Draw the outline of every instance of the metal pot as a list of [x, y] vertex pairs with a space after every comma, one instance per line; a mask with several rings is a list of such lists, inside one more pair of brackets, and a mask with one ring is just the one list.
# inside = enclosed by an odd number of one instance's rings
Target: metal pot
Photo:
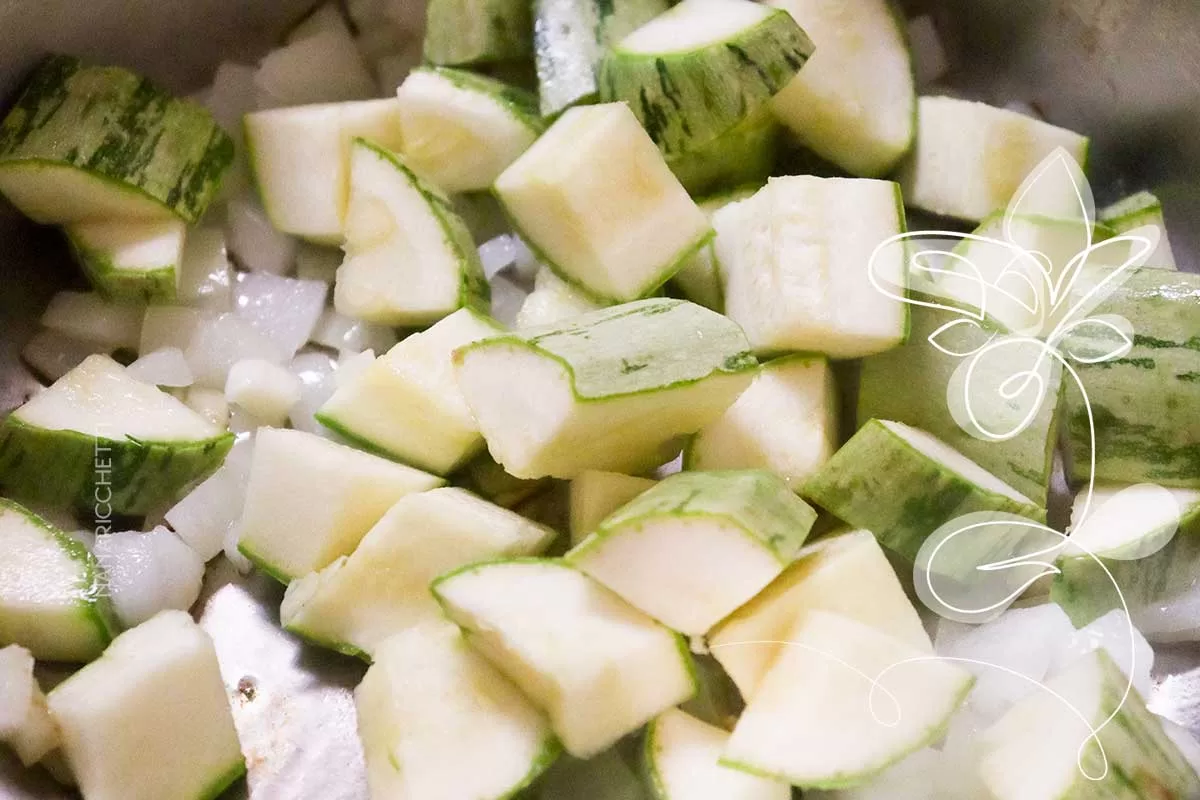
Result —
[[[1200, 4], [1194, 0], [908, 0], [908, 11], [933, 14], [955, 67], [944, 83], [970, 96], [1001, 105], [1014, 99], [1029, 103], [1052, 122], [1093, 136], [1091, 179], [1099, 203], [1147, 187], [1162, 197], [1177, 258], [1189, 272], [1200, 268], [1200, 227], [1187, 224], [1200, 213]], [[364, 800], [367, 796], [350, 692], [365, 669], [358, 662], [304, 648], [278, 629], [279, 587], [268, 580], [238, 577], [223, 561], [211, 569], [197, 613], [215, 639], [227, 682], [237, 687], [232, 702], [251, 772], [247, 783], [234, 787], [227, 796], [287, 800]], [[254, 61], [312, 4], [312, 0], [275, 0], [259, 3], [242, 0], [0, 0], [0, 107], [5, 107], [31, 65], [47, 51], [69, 52], [99, 63], [118, 63], [145, 73], [180, 93], [203, 86], [220, 60]], [[57, 232], [29, 224], [0, 202], [0, 413], [19, 405], [38, 383], [17, 358], [52, 293], [80, 281]], [[1159, 650], [1154, 703], [1200, 734], [1200, 668], [1200, 646]], [[23, 771], [7, 753], [0, 753], [0, 797], [25, 800], [71, 797], [40, 771]]]

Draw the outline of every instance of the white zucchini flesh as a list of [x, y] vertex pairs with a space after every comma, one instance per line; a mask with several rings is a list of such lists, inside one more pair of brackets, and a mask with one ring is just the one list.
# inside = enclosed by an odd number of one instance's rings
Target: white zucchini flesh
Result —
[[568, 752], [582, 759], [596, 755], [661, 712], [688, 699], [697, 690], [690, 657], [681, 638], [634, 609], [586, 575], [560, 562], [528, 560], [475, 565], [446, 575], [433, 583], [433, 592], [449, 618], [464, 629], [468, 642], [498, 667], [547, 714], [556, 733]]
[[[933, 213], [976, 222], [1007, 205], [1028, 175], [1060, 146], [1083, 167], [1086, 161], [1089, 139], [1071, 131], [1007, 110], [982, 103], [941, 96], [922, 96], [918, 102], [918, 130], [914, 150], [898, 174], [907, 204]], [[1077, 196], [1056, 190], [1031, 194], [1023, 207], [1024, 213], [1058, 217], [1078, 216], [1079, 201]]]
[[589, 470], [578, 475], [570, 482], [569, 492], [570, 534], [572, 545], [578, 544], [594, 531], [604, 519], [631, 500], [656, 485], [656, 480], [597, 470]]
[[1069, 531], [1071, 544], [1082, 547], [1069, 547], [1065, 555], [1083, 555], [1086, 551], [1098, 556], [1128, 560], [1151, 555], [1161, 549], [1177, 531], [1181, 523], [1193, 520], [1200, 511], [1200, 490], [1162, 487], [1150, 484], [1140, 484], [1132, 486], [1095, 486], [1089, 495], [1086, 488], [1075, 494]]
[[267, 573], [285, 583], [331, 564], [337, 557], [349, 554], [390, 506], [406, 494], [431, 489], [444, 483], [437, 477], [300, 431], [266, 428], [257, 433], [243, 514], [239, 527], [239, 551]]
[[838, 443], [838, 417], [839, 401], [833, 373], [826, 359], [799, 355], [775, 359], [762, 365], [753, 383], [722, 416], [693, 436], [685, 450], [684, 463], [688, 470], [769, 469], [779, 475], [795, 490], [833, 455]]
[[370, 99], [376, 94], [375, 82], [349, 30], [343, 24], [340, 29], [334, 26], [273, 50], [263, 58], [254, 77], [259, 108], [267, 108]]
[[536, 98], [497, 81], [458, 70], [419, 67], [410, 74], [397, 90], [401, 108], [400, 117], [404, 159], [413, 169], [446, 192], [454, 193], [487, 189], [510, 163], [530, 147], [544, 128], [536, 109]]
[[457, 488], [440, 488], [403, 497], [372, 527], [352, 554], [289, 585], [280, 611], [283, 627], [316, 643], [372, 656], [389, 636], [442, 616], [428, 588], [436, 577], [470, 563], [493, 559], [538, 555], [556, 537], [553, 531]]
[[62, 733], [62, 750], [83, 794], [90, 800], [162, 800], [166, 798], [214, 798], [246, 771], [214, 646], [206, 633], [183, 611], [167, 611], [119, 636], [98, 660], [83, 668], [48, 694], [48, 706]]
[[634, 607], [687, 636], [701, 635], [764, 588], [796, 557], [816, 518], [816, 512], [796, 496], [779, 477], [763, 470], [715, 472], [682, 472], [668, 477], [603, 520], [597, 530], [567, 554], [566, 560], [616, 592]]
[[477, 250], [464, 223], [451, 208], [447, 198], [418, 177], [396, 154], [359, 138], [350, 147], [350, 194], [345, 219], [345, 259], [338, 269], [334, 297], [335, 308], [342, 314], [380, 324], [414, 326], [429, 325], [465, 306], [482, 307], [489, 296]]
[[[721, 313], [724, 308], [724, 282], [716, 252], [715, 239], [693, 255], [672, 279], [674, 285], [686, 299]], [[703, 199], [698, 200], [698, 206], [711, 219], [718, 210], [731, 203], [746, 199], [754, 195], [761, 186], [750, 185]]]
[[47, 709], [45, 697], [34, 674], [34, 658], [28, 650], [16, 645], [0, 648], [0, 740], [10, 744], [25, 767], [33, 765], [60, 745], [58, 730]]
[[454, 378], [452, 355], [457, 348], [501, 332], [494, 322], [468, 309], [461, 309], [424, 331], [407, 337], [373, 362], [355, 380], [339, 380], [339, 388], [316, 414], [321, 423], [371, 450], [440, 474], [447, 474], [480, 450], [484, 441]]
[[91, 355], [110, 352], [111, 348], [106, 345], [81, 340], [51, 329], [41, 329], [28, 339], [21, 351], [21, 359], [43, 380], [51, 382], [56, 381]]
[[714, 628], [707, 637], [709, 650], [739, 689], [744, 699], [750, 700], [777, 657], [786, 651], [785, 637], [799, 619], [812, 610], [833, 612], [895, 637], [917, 651], [928, 653], [933, 649], [920, 618], [876, 538], [868, 531], [852, 531], [824, 538], [805, 548], [793, 564], [765, 589]]
[[183, 353], [179, 348], [165, 347], [158, 350], [151, 351], [141, 356], [126, 368], [128, 375], [142, 382], [161, 387], [182, 388], [190, 386], [194, 381], [194, 377]]
[[230, 409], [225, 399], [223, 391], [202, 387], [191, 386], [187, 391], [184, 400], [186, 405], [211, 424], [220, 428], [227, 428], [229, 423]]
[[231, 404], [237, 405], [257, 418], [272, 426], [282, 425], [287, 419], [290, 411], [301, 400], [302, 386], [300, 379], [290, 370], [272, 362], [259, 359], [246, 359], [237, 362], [230, 368], [225, 387], [225, 398]]
[[103, 345], [112, 348], [126, 348], [137, 349], [140, 337], [142, 311], [139, 306], [109, 302], [97, 294], [71, 291], [63, 291], [54, 295], [41, 318], [42, 325], [76, 339]]
[[1159, 237], [1158, 244], [1145, 261], [1145, 267], [1174, 270], [1178, 268], [1169, 240], [1164, 218], [1162, 204], [1155, 195], [1146, 190], [1129, 196], [1107, 207], [1097, 211], [1097, 221], [1112, 229], [1117, 234], [1124, 234], [1142, 226], [1152, 226], [1158, 229]]
[[[694, 432], [723, 412], [749, 384], [754, 363], [741, 330], [724, 317], [683, 300], [651, 299], [593, 312], [551, 326], [514, 332], [474, 343], [455, 354], [457, 380], [494, 457], [514, 477], [533, 478], [551, 475], [568, 479], [589, 468], [639, 474], [670, 460], [680, 449], [676, 436]], [[693, 332], [686, 340], [678, 336], [680, 329]]]
[[790, 800], [792, 792], [788, 783], [752, 775], [718, 764], [722, 751], [730, 736], [728, 732], [697, 719], [677, 709], [671, 709], [660, 716], [648, 725], [644, 747], [644, 756], [652, 790], [657, 800]]
[[266, 110], [245, 115], [245, 128], [250, 161], [264, 206], [274, 226], [280, 231], [326, 243], [340, 243], [349, 191], [349, 161], [351, 140], [356, 137], [367, 138], [383, 147], [397, 149], [401, 147], [398, 100], [391, 98]]
[[[1034, 692], [1011, 708], [997, 723], [983, 732], [981, 771], [987, 790], [998, 800], [1048, 800], [1065, 797], [1193, 797], [1200, 793], [1200, 779], [1135, 691], [1123, 699], [1128, 681], [1103, 650], [1096, 650], [1047, 680], [1047, 691]], [[1102, 751], [1088, 737], [1095, 729]], [[1089, 780], [1081, 770], [1101, 780]]]
[[837, 788], [863, 782], [904, 757], [937, 740], [974, 682], [970, 674], [958, 667], [929, 657], [927, 653], [852, 619], [824, 611], [812, 611], [802, 617], [785, 639], [788, 643], [761, 682], [728, 741], [720, 763], [756, 774], [781, 779], [804, 788]]
[[80, 223], [66, 227], [66, 234], [86, 274], [100, 293], [107, 297], [129, 301], [172, 302], [176, 299], [179, 280], [181, 273], [186, 224], [180, 220], [166, 220], [159, 222], [113, 221]]
[[204, 575], [204, 562], [183, 540], [172, 531], [160, 526], [146, 532], [136, 530], [99, 534], [92, 549], [107, 578], [107, 590], [117, 616], [124, 628], [130, 628], [145, 622], [164, 609], [188, 610], [199, 596]]
[[916, 95], [902, 16], [885, 0], [859, 0], [851, 8], [835, 0], [772, 0], [770, 5], [788, 11], [818, 46], [795, 78], [771, 100], [774, 113], [811, 150], [855, 175], [874, 178], [889, 173], [911, 146], [914, 136]]
[[705, 217], [670, 170], [660, 152], [624, 103], [612, 103], [569, 109], [527, 150], [497, 178], [493, 190], [518, 229], [541, 259], [564, 278], [598, 300], [621, 302], [644, 296], [663, 284], [712, 234]]
[[508, 798], [538, 777], [558, 756], [560, 748], [544, 717], [503, 675], [470, 648], [457, 628], [443, 621], [435, 620], [391, 637], [379, 647], [373, 664], [355, 692], [359, 731], [367, 763], [367, 780], [372, 797], [451, 798], [477, 798], [484, 800]]
[[[714, 246], [724, 280], [725, 313], [741, 325], [756, 352], [802, 351], [823, 353], [833, 358], [857, 358], [892, 348], [905, 340], [908, 309], [903, 303], [885, 295], [872, 282], [869, 271], [876, 246], [905, 230], [904, 215], [898, 186], [890, 181], [793, 176], [771, 179], [767, 186], [749, 199], [727, 205], [712, 216], [717, 235]], [[879, 253], [875, 270], [892, 289], [905, 286], [905, 250], [898, 244]]]
[[516, 316], [514, 328], [531, 328], [555, 323], [603, 307], [583, 293], [560, 278], [549, 268], [543, 267], [538, 270], [534, 280], [534, 289], [525, 299]]

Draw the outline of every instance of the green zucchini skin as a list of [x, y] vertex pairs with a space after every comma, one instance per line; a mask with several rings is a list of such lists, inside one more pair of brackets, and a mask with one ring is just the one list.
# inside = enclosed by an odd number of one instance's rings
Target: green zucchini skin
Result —
[[523, 60], [528, 60], [532, 53], [532, 13], [529, 0], [429, 0], [426, 10], [425, 60], [435, 65], [460, 66]]
[[152, 270], [136, 271], [122, 269], [115, 265], [107, 253], [89, 248], [79, 240], [68, 235], [68, 242], [77, 262], [99, 295], [110, 301], [146, 304], [173, 304], [177, 297], [177, 275], [175, 264]]
[[191, 223], [198, 221], [220, 188], [221, 178], [234, 157], [234, 143], [203, 107], [171, 96], [147, 80], [119, 67], [88, 67], [72, 56], [52, 55], [43, 61], [0, 126], [0, 170], [24, 166], [58, 166], [76, 169], [161, 206], [165, 211]]
[[598, 92], [596, 71], [606, 49], [640, 26], [667, 10], [669, 3], [665, 0], [534, 0], [534, 53], [537, 72], [541, 114], [551, 118], [573, 105], [595, 102]]
[[230, 432], [192, 443], [143, 442], [128, 438], [120, 440], [94, 437], [71, 431], [53, 431], [30, 425], [11, 415], [0, 424], [0, 487], [14, 496], [45, 504], [69, 506], [96, 518], [98, 506], [110, 506], [114, 515], [143, 515], [173, 500], [186, 488], [208, 476], [222, 463], [236, 438]]
[[690, 51], [659, 54], [631, 53], [617, 45], [606, 54], [599, 68], [599, 87], [601, 102], [625, 101], [668, 159], [701, 148], [762, 107], [793, 78], [816, 48], [803, 30], [785, 11], [775, 10], [769, 17], [728, 40]]
[[692, 196], [703, 196], [744, 185], [765, 183], [774, 170], [784, 130], [768, 110], [762, 108], [707, 144], [692, 152], [681, 154], [667, 159], [668, 166]]
[[[1200, 487], [1200, 370], [1200, 275], [1142, 267], [1095, 309], [1091, 316], [1116, 313], [1131, 322], [1133, 345], [1129, 352], [1115, 359], [1092, 364], [1073, 363], [1083, 388], [1069, 380], [1064, 398], [1065, 454], [1070, 480], [1081, 483], [1088, 479], [1091, 445], [1085, 391], [1095, 423], [1096, 482], [1128, 484], [1147, 482], [1170, 487]], [[1093, 326], [1091, 336], [1082, 328], [1063, 345], [1075, 351], [1112, 350], [1118, 342]]]

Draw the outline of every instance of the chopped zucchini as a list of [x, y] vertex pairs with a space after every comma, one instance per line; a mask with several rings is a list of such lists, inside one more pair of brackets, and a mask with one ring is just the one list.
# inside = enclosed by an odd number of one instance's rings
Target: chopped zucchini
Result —
[[355, 691], [359, 734], [363, 743], [370, 795], [377, 798], [471, 798], [475, 800], [502, 800], [523, 789], [555, 761], [561, 750], [544, 717], [508, 680], [468, 646], [458, 628], [436, 620], [386, 639], [377, 650], [375, 662]]
[[787, 649], [785, 637], [799, 619], [812, 610], [828, 611], [852, 619], [901, 640], [910, 647], [928, 654], [933, 649], [919, 616], [875, 537], [868, 531], [853, 531], [826, 537], [805, 548], [790, 567], [759, 594], [720, 623], [708, 635], [708, 648], [737, 686], [744, 699], [752, 699], [774, 661]]
[[483, 447], [483, 439], [454, 379], [452, 355], [457, 348], [502, 332], [492, 320], [463, 308], [422, 332], [407, 337], [354, 378], [341, 382], [338, 389], [317, 413], [318, 421], [371, 451], [444, 475], [449, 473], [475, 455]]
[[1170, 243], [1164, 221], [1162, 204], [1152, 192], [1144, 191], [1129, 196], [1111, 205], [1097, 211], [1097, 221], [1106, 225], [1117, 234], [1123, 234], [1141, 226], [1150, 225], [1158, 227], [1160, 235], [1158, 245], [1145, 262], [1145, 267], [1175, 270], [1177, 265]]
[[688, 699], [697, 689], [686, 645], [678, 636], [641, 614], [587, 575], [552, 559], [495, 562], [467, 567], [436, 580], [432, 590], [448, 617], [463, 628], [468, 642], [506, 674], [530, 699], [548, 714], [553, 728], [568, 752], [581, 759], [596, 755], [665, 710]]
[[34, 674], [34, 657], [28, 650], [16, 644], [0, 649], [0, 740], [10, 745], [24, 766], [32, 766], [60, 746], [60, 737], [56, 723], [49, 715], [45, 697]]
[[42, 61], [0, 126], [0, 192], [25, 214], [41, 224], [128, 219], [162, 219], [177, 217], [187, 222], [197, 222], [218, 190], [222, 175], [233, 159], [234, 144], [204, 108], [172, 97], [141, 77], [118, 67], [91, 67], [70, 56], [52, 55]]
[[915, 561], [923, 541], [944, 524], [972, 512], [1008, 513], [1044, 524], [1045, 510], [969, 459], [927, 433], [893, 421], [870, 420], [802, 487], [802, 494], [851, 525], [873, 531], [882, 545], [908, 561]]
[[599, 68], [600, 98], [605, 102], [627, 102], [658, 147], [669, 157], [698, 150], [729, 131], [760, 108], [793, 79], [813, 51], [813, 43], [788, 13], [746, 0], [685, 0], [624, 37], [607, 52]]
[[838, 416], [839, 400], [833, 374], [825, 358], [794, 354], [762, 364], [753, 383], [724, 414], [694, 435], [684, 451], [684, 468], [690, 470], [768, 469], [778, 474], [795, 490], [832, 456], [838, 445]]
[[639, 495], [656, 485], [656, 480], [597, 470], [588, 470], [579, 474], [571, 481], [569, 489], [570, 521], [570, 534], [572, 545], [579, 544], [593, 532], [605, 518]]
[[[724, 280], [716, 254], [714, 241], [703, 247], [692, 256], [672, 279], [672, 284], [686, 299], [721, 313], [724, 308]], [[763, 184], [760, 182], [698, 200], [698, 206], [710, 219], [714, 213], [725, 206], [748, 198], [754, 195]]]
[[551, 270], [545, 267], [539, 268], [534, 280], [534, 290], [526, 297], [517, 314], [514, 327], [520, 329], [554, 324], [578, 315], [604, 307], [592, 300], [580, 291], [561, 279]]
[[720, 472], [682, 472], [666, 478], [603, 520], [591, 535], [567, 554], [566, 560], [617, 593], [636, 608], [685, 635], [701, 635], [768, 585], [797, 556], [817, 516], [813, 509], [797, 497], [781, 479], [768, 471], [749, 470]]
[[122, 222], [86, 222], [68, 226], [66, 233], [76, 257], [97, 292], [106, 299], [158, 303], [171, 303], [175, 301], [182, 271], [182, 259], [186, 226], [181, 220], [166, 220], [159, 222]]
[[440, 478], [339, 444], [303, 431], [263, 428], [257, 432], [244, 509], [239, 528], [238, 550], [267, 574], [285, 583], [324, 567], [353, 551], [368, 531], [398, 499], [408, 494], [434, 488], [444, 483]]
[[708, 143], [688, 152], [668, 157], [668, 165], [684, 187], [694, 196], [702, 196], [745, 184], [763, 184], [775, 167], [782, 128], [769, 108], [763, 107]]
[[62, 751], [83, 795], [92, 800], [162, 800], [166, 798], [216, 798], [246, 770], [212, 639], [183, 611], [165, 611], [116, 638], [102, 656], [57, 686], [47, 697], [48, 707], [62, 734]]
[[466, 225], [451, 208], [449, 199], [439, 190], [423, 180], [395, 153], [362, 139], [355, 139], [350, 150], [350, 193], [345, 219], [345, 259], [337, 272], [334, 303], [339, 314], [391, 326], [427, 326], [463, 307], [486, 310], [490, 295], [477, 250]]
[[487, 77], [449, 68], [417, 68], [410, 73], [398, 90], [404, 162], [416, 172], [446, 192], [453, 193], [488, 189], [505, 168], [530, 147], [546, 127], [537, 112], [537, 99], [531, 94]]
[[568, 109], [541, 138], [496, 179], [494, 190], [509, 216], [542, 262], [598, 300], [618, 303], [650, 294], [676, 272], [688, 258], [711, 237], [711, 228], [630, 110], [622, 102]]
[[534, 0], [534, 48], [541, 113], [547, 117], [554, 117], [570, 106], [595, 102], [597, 95], [596, 71], [606, 49], [640, 26], [667, 10], [669, 3], [665, 0]]
[[280, 612], [283, 627], [313, 642], [354, 654], [373, 656], [387, 637], [441, 617], [429, 589], [430, 582], [440, 575], [476, 561], [538, 555], [558, 534], [458, 488], [440, 488], [403, 497], [374, 525], [351, 554], [289, 585]]
[[401, 148], [400, 104], [396, 98], [270, 109], [246, 114], [245, 131], [250, 163], [264, 208], [274, 227], [280, 231], [327, 244], [341, 244], [350, 190], [350, 164], [351, 142], [356, 137], [367, 139], [381, 147], [396, 150]]
[[796, 176], [770, 179], [766, 187], [748, 199], [727, 205], [715, 213], [712, 221], [717, 234], [714, 246], [724, 279], [725, 312], [743, 327], [756, 353], [797, 351], [820, 352], [835, 358], [858, 358], [886, 350], [903, 343], [907, 332], [907, 305], [886, 295], [873, 284], [871, 268], [899, 288], [905, 286], [905, 249], [898, 243], [875, 254], [876, 247], [905, 230], [904, 212], [898, 185], [888, 181]]
[[647, 726], [644, 747], [644, 761], [655, 800], [790, 800], [792, 793], [788, 783], [752, 775], [720, 765], [719, 760], [730, 733], [673, 708], [660, 716]]
[[527, 59], [532, 53], [532, 20], [529, 0], [430, 0], [426, 5], [424, 59], [432, 64], [452, 66], [478, 65]]
[[941, 737], [949, 720], [972, 687], [973, 677], [957, 665], [931, 658], [928, 653], [852, 619], [824, 611], [809, 611], [784, 639], [788, 642], [763, 678], [726, 745], [720, 763], [758, 775], [780, 779], [804, 788], [839, 788], [860, 783]]
[[[1005, 208], [1028, 175], [1059, 146], [1082, 166], [1087, 162], [1088, 138], [1010, 110], [993, 107], [983, 103], [942, 96], [923, 96], [918, 101], [917, 124], [918, 130], [914, 150], [902, 166], [899, 177], [907, 204], [928, 212], [978, 222], [995, 211]], [[1080, 205], [1076, 196], [1039, 196], [1025, 211], [1059, 218]]]
[[458, 383], [494, 458], [511, 474], [524, 479], [550, 475], [569, 479], [589, 468], [640, 473], [670, 460], [679, 449], [675, 437], [694, 432], [721, 414], [751, 382], [755, 361], [739, 328], [721, 315], [682, 300], [650, 299], [585, 314], [556, 326], [514, 332], [477, 342], [455, 352]]
[[801, 71], [770, 102], [773, 112], [807, 148], [853, 175], [872, 178], [887, 175], [912, 146], [916, 122], [916, 93], [902, 16], [888, 0], [857, 0], [852, 7], [836, 0], [771, 0], [770, 5], [787, 11], [819, 45]]
[[173, 502], [184, 489], [206, 477], [218, 467], [234, 441], [232, 435], [208, 422], [177, 399], [128, 375], [123, 367], [105, 355], [93, 355], [17, 409], [0, 423], [0, 484], [13, 495], [48, 504], [73, 505], [94, 517], [106, 514], [143, 514]]

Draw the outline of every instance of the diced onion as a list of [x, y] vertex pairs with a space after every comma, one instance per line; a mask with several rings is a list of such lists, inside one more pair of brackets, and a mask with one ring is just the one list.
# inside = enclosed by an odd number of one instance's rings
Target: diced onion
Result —
[[189, 231], [185, 240], [178, 286], [178, 299], [181, 304], [216, 311], [227, 311], [232, 309], [232, 271], [226, 249], [224, 231], [213, 227], [198, 227]]
[[311, 433], [326, 434], [327, 430], [315, 420], [314, 414], [332, 395], [336, 388], [335, 374], [338, 368], [335, 360], [323, 353], [312, 352], [299, 354], [291, 363], [290, 368], [300, 379], [302, 387], [300, 401], [292, 409], [289, 416], [292, 427]]
[[261, 62], [254, 79], [258, 91], [257, 102], [263, 108], [368, 99], [375, 94], [376, 86], [359, 50], [347, 29], [331, 27], [270, 52]]
[[110, 348], [104, 345], [79, 340], [55, 330], [43, 329], [34, 334], [26, 344], [21, 353], [23, 360], [41, 377], [50, 382], [57, 380], [92, 354], [108, 352]]
[[226, 239], [229, 248], [242, 266], [249, 271], [281, 275], [291, 271], [294, 261], [296, 242], [293, 238], [278, 231], [274, 228], [262, 207], [253, 197], [243, 195], [229, 200], [226, 212]]
[[271, 340], [287, 358], [293, 356], [310, 338], [324, 309], [328, 287], [324, 282], [281, 277], [276, 275], [244, 273], [237, 276], [235, 291], [236, 313], [259, 332]]
[[378, 353], [384, 353], [399, 341], [395, 331], [388, 327], [352, 318], [328, 308], [323, 314], [310, 340], [314, 343], [340, 351], [360, 352], [370, 349]]
[[237, 442], [220, 468], [168, 511], [165, 516], [166, 521], [180, 538], [190, 546], [203, 561], [209, 561], [223, 550], [228, 532], [241, 517], [244, 502], [253, 445], [252, 437]]
[[156, 386], [177, 388], [190, 386], [194, 381], [194, 377], [181, 349], [174, 347], [164, 347], [141, 356], [127, 367], [127, 372], [136, 379]]
[[63, 290], [53, 297], [41, 319], [43, 325], [75, 339], [105, 345], [111, 348], [123, 348], [136, 349], [139, 343], [143, 312], [140, 306], [113, 303], [106, 301], [97, 294]]
[[166, 528], [160, 527], [148, 532], [131, 531], [97, 535], [94, 551], [106, 574], [108, 589], [117, 616], [125, 627], [135, 627], [165, 609], [188, 610], [200, 594], [204, 571], [204, 561], [183, 540]]

